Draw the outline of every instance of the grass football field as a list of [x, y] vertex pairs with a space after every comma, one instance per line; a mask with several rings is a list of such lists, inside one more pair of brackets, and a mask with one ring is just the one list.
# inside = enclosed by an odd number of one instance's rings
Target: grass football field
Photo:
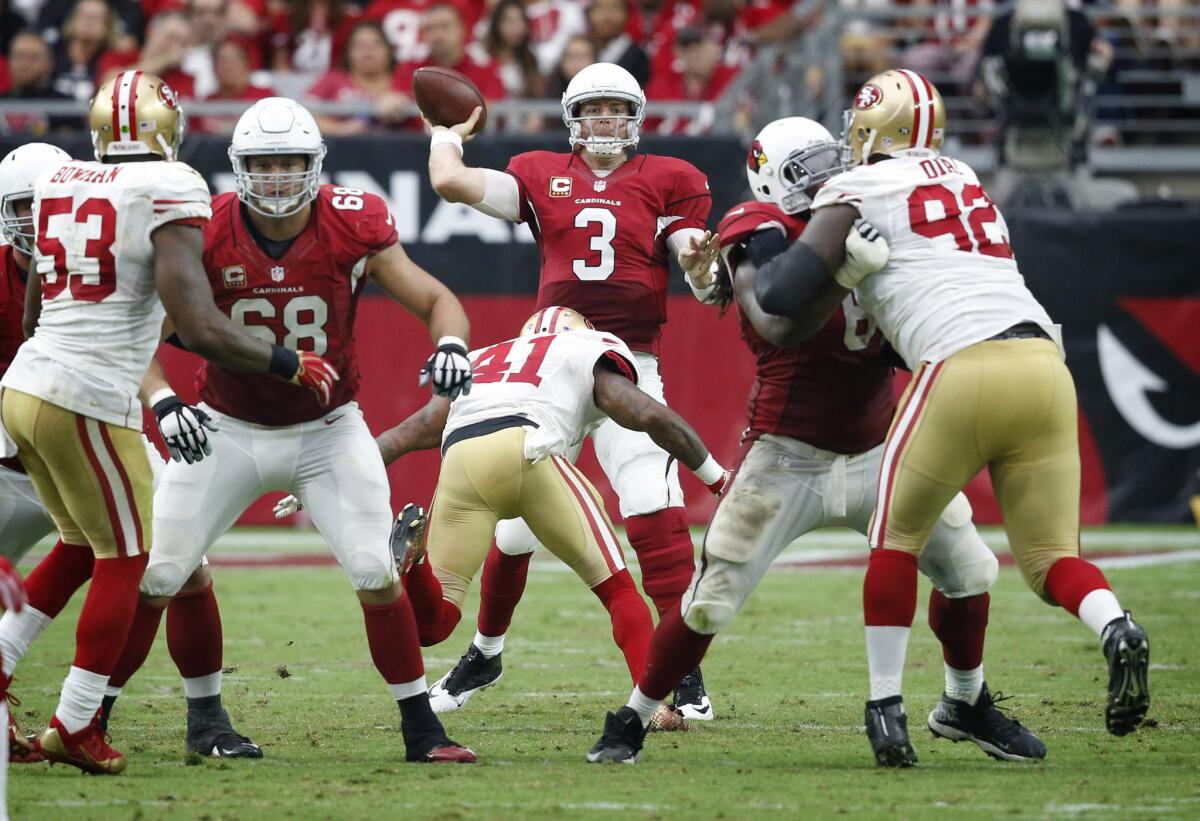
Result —
[[[113, 717], [114, 744], [130, 758], [129, 770], [119, 777], [89, 777], [65, 766], [15, 765], [9, 771], [9, 805], [12, 818], [337, 818], [655, 817], [660, 818], [835, 817], [1200, 818], [1200, 538], [1195, 529], [1107, 529], [1085, 534], [1085, 551], [1115, 555], [1104, 562], [1108, 579], [1151, 636], [1153, 702], [1146, 727], [1122, 740], [1107, 735], [1102, 723], [1105, 669], [1096, 638], [1066, 614], [1041, 604], [1006, 565], [993, 592], [985, 668], [990, 686], [1014, 697], [1002, 704], [1043, 737], [1050, 754], [1042, 764], [1008, 764], [989, 760], [974, 745], [932, 740], [923, 721], [941, 691], [941, 654], [919, 608], [908, 658], [905, 694], [920, 764], [910, 771], [876, 770], [861, 726], [866, 679], [861, 613], [861, 567], [828, 567], [864, 549], [842, 534], [814, 534], [784, 555], [793, 566], [773, 569], [733, 626], [717, 638], [703, 667], [718, 719], [686, 734], [651, 735], [638, 766], [588, 765], [582, 756], [599, 735], [605, 711], [623, 704], [631, 685], [601, 606], [574, 576], [539, 556], [505, 650], [505, 678], [444, 721], [451, 736], [480, 754], [477, 766], [405, 765], [395, 706], [369, 660], [359, 607], [342, 572], [336, 566], [215, 568], [225, 630], [225, 701], [238, 728], [263, 745], [262, 761], [223, 761], [183, 755], [184, 701], [162, 632], [147, 665], [125, 690]], [[45, 727], [71, 654], [81, 594], [33, 647], [16, 674], [17, 718], [30, 729]], [[213, 558], [319, 557], [323, 549], [310, 533], [235, 531], [213, 550]], [[474, 635], [474, 598], [455, 636], [424, 654], [431, 682], [453, 664]], [[1150, 561], [1135, 553], [1162, 551]]]

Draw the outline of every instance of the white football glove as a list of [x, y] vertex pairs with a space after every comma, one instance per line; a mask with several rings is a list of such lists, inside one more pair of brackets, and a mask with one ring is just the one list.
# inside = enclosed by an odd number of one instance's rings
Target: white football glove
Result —
[[868, 276], [882, 269], [888, 262], [890, 250], [886, 241], [872, 224], [860, 217], [856, 220], [847, 235], [845, 243], [846, 257], [844, 263], [835, 274], [834, 279], [841, 286], [851, 290], [855, 288]]
[[282, 519], [294, 514], [303, 509], [302, 503], [295, 495], [287, 495], [273, 506], [273, 512], [276, 519]]
[[438, 342], [437, 349], [426, 362], [420, 373], [419, 386], [432, 385], [433, 395], [448, 397], [452, 401], [460, 395], [469, 395], [472, 381], [472, 367], [467, 355], [467, 349], [464, 341], [454, 336], [444, 336]]
[[176, 461], [185, 461], [189, 464], [201, 461], [207, 455], [211, 455], [212, 449], [208, 436], [208, 431], [216, 432], [219, 424], [200, 408], [186, 404], [173, 394], [154, 404], [153, 410], [158, 420], [158, 427], [168, 448], [171, 458]]

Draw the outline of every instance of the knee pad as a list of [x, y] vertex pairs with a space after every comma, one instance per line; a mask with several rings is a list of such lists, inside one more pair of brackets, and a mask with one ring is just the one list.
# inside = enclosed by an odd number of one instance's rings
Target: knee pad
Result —
[[743, 585], [740, 578], [740, 565], [711, 560], [703, 563], [697, 569], [695, 579], [681, 601], [681, 613], [684, 623], [692, 630], [703, 635], [714, 635], [730, 623], [744, 602]]
[[394, 559], [389, 550], [370, 550], [362, 547], [350, 550], [345, 565], [345, 569], [355, 590], [379, 590], [391, 587], [398, 579]]
[[978, 595], [989, 591], [996, 581], [999, 565], [996, 557], [979, 536], [971, 520], [971, 508], [964, 495], [958, 494], [942, 513], [918, 562], [919, 568], [947, 598], [961, 598]]
[[152, 551], [140, 583], [140, 592], [148, 596], [157, 597], [173, 597], [182, 587], [196, 567], [186, 567], [167, 558], [158, 559], [158, 553]]
[[614, 475], [608, 477], [619, 498], [620, 515], [624, 518], [652, 513], [670, 507], [683, 506], [683, 495], [678, 476], [678, 465], [664, 452], [655, 450], [634, 455], [628, 460], [620, 463]]
[[495, 541], [498, 549], [503, 553], [510, 556], [518, 556], [533, 553], [539, 545], [537, 538], [522, 518], [502, 520], [498, 523], [495, 532]]

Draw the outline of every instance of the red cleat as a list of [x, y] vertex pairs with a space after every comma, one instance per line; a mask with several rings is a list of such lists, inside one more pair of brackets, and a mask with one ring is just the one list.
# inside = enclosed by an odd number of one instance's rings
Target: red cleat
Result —
[[100, 729], [98, 719], [93, 719], [92, 723], [75, 734], [68, 733], [55, 716], [51, 719], [49, 727], [42, 734], [38, 742], [38, 749], [48, 761], [68, 764], [89, 773], [115, 775], [126, 769], [127, 763], [125, 757], [108, 743], [109, 737]]
[[424, 763], [476, 763], [476, 754], [468, 748], [452, 743], [449, 745], [436, 747], [425, 754]]

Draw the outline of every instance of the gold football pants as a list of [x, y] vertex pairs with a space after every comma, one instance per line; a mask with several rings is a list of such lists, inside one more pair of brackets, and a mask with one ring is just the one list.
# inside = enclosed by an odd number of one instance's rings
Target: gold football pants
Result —
[[151, 549], [152, 471], [138, 431], [105, 423], [57, 406], [29, 394], [5, 388], [1, 400], [4, 427], [18, 447], [18, 455], [38, 495], [66, 544], [89, 544], [98, 558], [133, 556]]
[[570, 461], [555, 455], [534, 463], [524, 457], [525, 429], [516, 427], [456, 442], [445, 453], [427, 527], [427, 559], [443, 588], [443, 598], [461, 608], [469, 585], [486, 558], [497, 522], [522, 516], [542, 544], [575, 572], [589, 588], [597, 586], [625, 567], [620, 545], [599, 495], [584, 475]]
[[1056, 346], [1046, 339], [1010, 339], [979, 342], [936, 364], [923, 363], [913, 377], [892, 421], [882, 461], [876, 508], [870, 528], [870, 546], [920, 553], [941, 511], [981, 468], [988, 466], [1013, 555], [1028, 585], [1044, 598], [1044, 579], [1051, 565], [1060, 558], [1079, 555], [1080, 465], [1077, 432], [1077, 401], [1073, 380]]

